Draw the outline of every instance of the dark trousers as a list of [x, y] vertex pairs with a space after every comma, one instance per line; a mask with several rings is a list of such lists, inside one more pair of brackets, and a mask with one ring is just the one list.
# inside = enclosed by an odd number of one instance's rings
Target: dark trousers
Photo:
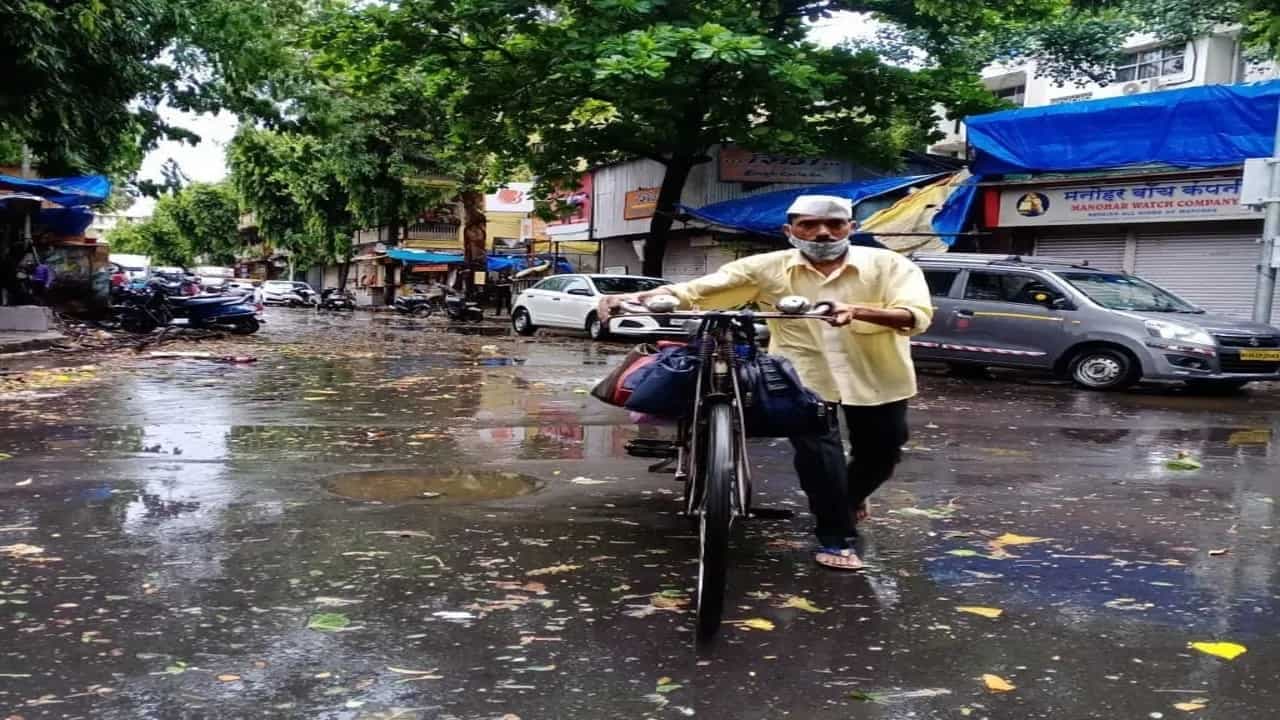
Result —
[[494, 293], [495, 316], [501, 315], [505, 309], [508, 314], [510, 314], [512, 302], [512, 290], [508, 287], [497, 287]]
[[845, 547], [849, 536], [854, 533], [852, 515], [854, 510], [892, 476], [895, 466], [901, 461], [901, 448], [908, 441], [907, 400], [876, 406], [842, 406], [848, 428], [852, 457], [847, 463], [838, 423], [833, 422], [831, 430], [823, 435], [796, 437], [790, 439], [795, 451], [795, 467], [816, 522], [815, 532], [823, 547]]

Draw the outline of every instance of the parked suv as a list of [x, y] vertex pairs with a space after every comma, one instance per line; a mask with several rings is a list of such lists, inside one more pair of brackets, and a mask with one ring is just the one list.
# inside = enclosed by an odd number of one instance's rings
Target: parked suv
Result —
[[914, 358], [944, 362], [959, 370], [990, 366], [1047, 370], [1092, 390], [1117, 390], [1143, 380], [1171, 380], [1223, 390], [1235, 389], [1255, 380], [1280, 380], [1280, 328], [1207, 313], [1170, 292], [1131, 274], [1099, 270], [1082, 263], [1045, 257], [956, 253], [912, 256], [925, 273], [936, 308], [930, 331], [912, 340]]

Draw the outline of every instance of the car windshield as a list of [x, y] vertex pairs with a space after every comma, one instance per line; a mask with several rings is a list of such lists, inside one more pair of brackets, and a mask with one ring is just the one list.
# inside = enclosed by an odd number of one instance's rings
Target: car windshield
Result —
[[1197, 314], [1205, 312], [1174, 295], [1152, 284], [1131, 275], [1103, 273], [1066, 272], [1057, 274], [1096, 303], [1108, 309], [1147, 312], [1192, 313]]
[[671, 284], [668, 281], [650, 278], [616, 277], [594, 277], [593, 282], [600, 293], [606, 295], [631, 293], [648, 291]]

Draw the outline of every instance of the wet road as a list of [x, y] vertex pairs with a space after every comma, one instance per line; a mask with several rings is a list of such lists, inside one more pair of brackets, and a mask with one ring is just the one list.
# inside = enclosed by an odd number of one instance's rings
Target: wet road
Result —
[[[361, 315], [353, 320], [274, 310], [263, 333], [246, 341], [164, 348], [257, 356], [255, 364], [133, 357], [99, 359], [94, 367], [0, 375], [0, 528], [0, 717], [43, 718], [877, 718], [1268, 718], [1280, 715], [1280, 588], [1276, 496], [1280, 479], [1280, 392], [1262, 390], [1231, 398], [1201, 398], [1165, 391], [1099, 396], [1041, 380], [971, 381], [927, 373], [913, 411], [914, 436], [898, 478], [878, 494], [864, 549], [871, 569], [857, 576], [819, 571], [808, 559], [807, 517], [747, 523], [734, 545], [728, 619], [717, 647], [701, 656], [693, 651], [687, 601], [695, 576], [695, 539], [676, 509], [678, 486], [622, 451], [639, 430], [583, 392], [626, 348], [568, 336], [514, 339], [497, 327], [459, 336], [440, 324]], [[785, 443], [757, 442], [752, 454], [765, 505], [802, 508]], [[411, 498], [415, 479], [399, 471], [430, 472], [449, 484], [423, 486], [421, 499], [380, 502], [339, 497], [353, 482], [334, 475], [360, 471], [358, 484]], [[1248, 650], [1231, 661], [1189, 646], [1193, 642], [1236, 643]], [[1201, 470], [1176, 472], [1164, 465], [1181, 450], [1200, 459]], [[465, 502], [496, 482], [519, 495]], [[0, 361], [10, 371], [48, 361]]]

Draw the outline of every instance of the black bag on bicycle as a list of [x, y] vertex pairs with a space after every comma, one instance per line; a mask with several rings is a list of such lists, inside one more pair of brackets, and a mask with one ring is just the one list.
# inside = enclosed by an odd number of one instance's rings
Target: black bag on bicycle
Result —
[[739, 386], [742, 397], [746, 434], [750, 437], [786, 437], [823, 434], [828, 432], [835, 417], [825, 401], [803, 385], [793, 365], [785, 358], [758, 351], [752, 360], [740, 364]]
[[696, 353], [689, 345], [663, 348], [657, 355], [654, 361], [636, 370], [629, 380], [632, 387], [631, 393], [624, 406], [629, 410], [667, 418], [682, 418], [688, 414], [694, 402], [700, 363]]

